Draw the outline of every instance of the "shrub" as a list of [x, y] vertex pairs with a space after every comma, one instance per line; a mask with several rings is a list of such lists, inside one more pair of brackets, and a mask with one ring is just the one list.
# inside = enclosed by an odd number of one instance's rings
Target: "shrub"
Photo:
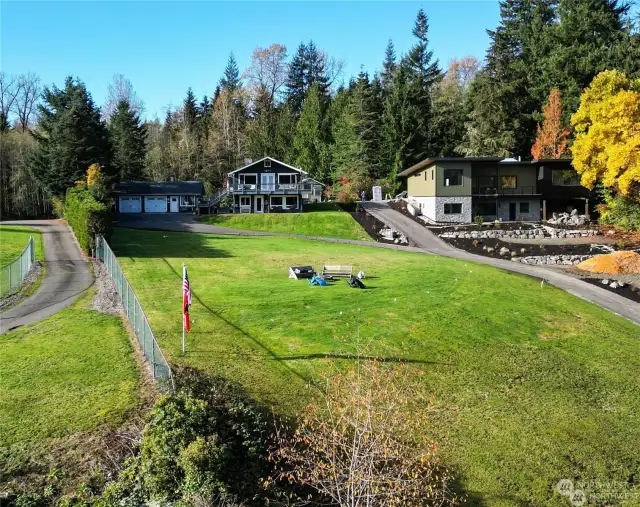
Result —
[[479, 227], [481, 227], [484, 221], [484, 217], [480, 215], [476, 215], [474, 218], [474, 220], [475, 224]]
[[95, 247], [95, 236], [98, 234], [106, 235], [110, 229], [111, 221], [110, 213], [106, 205], [96, 200], [87, 188], [82, 186], [79, 186], [68, 189], [64, 203], [64, 216], [73, 230], [78, 241], [82, 249], [88, 253]]
[[640, 202], [633, 198], [620, 195], [615, 195], [610, 191], [604, 190], [604, 204], [596, 206], [600, 214], [600, 221], [605, 224], [616, 226], [626, 230], [640, 230]]

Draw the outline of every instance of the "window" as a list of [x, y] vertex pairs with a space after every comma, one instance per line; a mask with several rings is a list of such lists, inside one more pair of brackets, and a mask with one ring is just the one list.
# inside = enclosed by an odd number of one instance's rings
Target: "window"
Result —
[[297, 196], [287, 196], [285, 199], [286, 206], [289, 207], [296, 207], [297, 209], [298, 204], [298, 200]]
[[557, 186], [580, 186], [580, 177], [572, 170], [552, 170], [552, 185]]
[[264, 162], [264, 167], [266, 168], [270, 168], [271, 166], [271, 160], [269, 159], [265, 159]]
[[240, 184], [251, 185], [256, 185], [257, 183], [257, 175], [255, 174], [240, 174], [239, 173], [238, 178]]
[[424, 176], [425, 182], [427, 179], [427, 175], [428, 171], [426, 170], [425, 169]]
[[432, 169], [431, 176], [432, 181], [434, 180], [435, 170], [436, 169]]
[[501, 186], [502, 188], [511, 189], [516, 189], [517, 185], [517, 177], [515, 176], [509, 175], [511, 176], [501, 176], [500, 178]]
[[245, 207], [250, 207], [251, 203], [251, 197], [249, 196], [240, 196], [240, 206]]
[[476, 202], [476, 214], [483, 216], [497, 216], [497, 210], [496, 203], [491, 201], [486, 202]]
[[270, 206], [273, 207], [282, 207], [283, 205], [283, 197], [281, 196], [271, 196], [270, 199]]
[[297, 174], [278, 174], [278, 183], [281, 184], [295, 184], [297, 181]]
[[180, 205], [183, 206], [194, 206], [195, 204], [195, 197], [193, 196], [181, 196], [180, 201]]
[[463, 169], [445, 169], [444, 174], [445, 186], [463, 186]]
[[520, 214], [521, 213], [529, 213], [530, 209], [530, 203], [528, 202], [520, 202], [519, 207]]
[[461, 214], [462, 212], [462, 203], [444, 203], [444, 213], [447, 214]]

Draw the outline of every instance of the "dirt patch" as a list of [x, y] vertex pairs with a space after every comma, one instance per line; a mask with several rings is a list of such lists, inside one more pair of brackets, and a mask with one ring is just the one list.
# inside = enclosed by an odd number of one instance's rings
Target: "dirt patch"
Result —
[[594, 273], [619, 274], [640, 274], [640, 254], [633, 251], [621, 251], [598, 256], [584, 261], [577, 265], [578, 269]]
[[[596, 255], [602, 253], [602, 250], [589, 244], [565, 244], [561, 245], [553, 244], [546, 245], [538, 244], [531, 244], [513, 243], [497, 239], [479, 239], [457, 238], [440, 238], [457, 248], [479, 255], [496, 258], [511, 258], [511, 252], [515, 252], [517, 257], [528, 256], [569, 255]], [[510, 252], [506, 255], [500, 255], [500, 249], [507, 248]]]
[[394, 241], [384, 239], [380, 235], [380, 230], [388, 228], [385, 224], [366, 212], [358, 208], [355, 203], [337, 203], [344, 211], [349, 213], [365, 230], [373, 240], [381, 243], [394, 244]]

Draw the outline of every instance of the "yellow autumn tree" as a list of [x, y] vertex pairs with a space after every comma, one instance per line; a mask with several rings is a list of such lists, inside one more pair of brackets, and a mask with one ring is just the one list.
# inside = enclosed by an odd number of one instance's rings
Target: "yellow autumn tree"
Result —
[[640, 189], [640, 79], [630, 80], [622, 73], [615, 70], [603, 72], [597, 75], [582, 95], [579, 110], [570, 118], [576, 134], [574, 143], [571, 149], [575, 169], [581, 176], [581, 183], [591, 189], [601, 179], [605, 187], [611, 188], [625, 195], [637, 194]]

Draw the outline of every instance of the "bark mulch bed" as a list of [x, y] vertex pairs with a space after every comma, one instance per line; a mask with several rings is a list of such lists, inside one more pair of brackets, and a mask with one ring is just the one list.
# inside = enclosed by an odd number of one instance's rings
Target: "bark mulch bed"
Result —
[[344, 211], [349, 213], [365, 230], [373, 240], [381, 243], [394, 244], [394, 242], [389, 240], [384, 239], [380, 236], [379, 231], [388, 227], [385, 224], [366, 212], [361, 210], [359, 212], [357, 205], [354, 203], [337, 203]]
[[615, 289], [601, 283], [601, 280], [607, 279], [606, 275], [596, 278], [582, 278], [583, 281], [602, 288], [615, 293], [619, 295], [629, 299], [637, 303], [640, 303], [640, 289], [628, 283], [622, 288], [619, 287]]
[[[516, 252], [518, 257], [527, 256], [566, 255], [593, 255], [604, 253], [604, 251], [592, 249], [590, 244], [572, 244], [558, 245], [552, 244], [548, 245], [528, 244], [512, 243], [498, 239], [478, 239], [456, 238], [440, 238], [455, 247], [471, 253], [488, 257], [499, 258], [511, 258], [510, 254], [506, 256], [501, 256], [498, 251], [503, 247]], [[485, 249], [483, 249], [484, 246], [495, 249], [490, 253]], [[520, 252], [524, 247], [525, 253]]]

